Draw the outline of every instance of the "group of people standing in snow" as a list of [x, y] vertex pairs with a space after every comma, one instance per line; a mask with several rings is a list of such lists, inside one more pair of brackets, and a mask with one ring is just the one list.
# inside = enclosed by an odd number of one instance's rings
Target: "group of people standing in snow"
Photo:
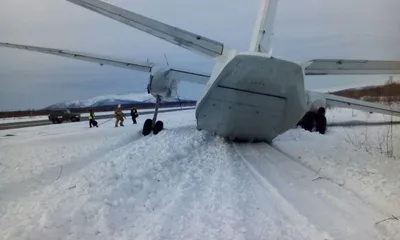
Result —
[[[126, 118], [124, 113], [123, 113], [121, 105], [119, 104], [114, 112], [114, 116], [116, 120], [115, 123], [115, 127], [118, 127], [118, 122], [119, 124], [119, 126], [124, 126], [123, 123]], [[89, 125], [91, 129], [93, 127], [91, 126], [98, 127], [98, 123], [95, 119], [95, 115], [92, 109], [90, 112], [88, 119], [89, 119]], [[136, 119], [139, 115], [136, 108], [132, 107], [134, 108], [131, 108], [130, 115], [131, 115], [133, 124], [137, 124], [137, 123]]]

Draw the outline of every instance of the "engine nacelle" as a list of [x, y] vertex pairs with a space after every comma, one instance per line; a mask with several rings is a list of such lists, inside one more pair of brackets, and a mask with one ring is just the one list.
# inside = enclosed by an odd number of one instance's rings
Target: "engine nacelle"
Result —
[[179, 82], [180, 81], [176, 79], [172, 79], [169, 75], [170, 69], [159, 69], [154, 71], [150, 76], [148, 87], [148, 92], [154, 96], [155, 97], [159, 96], [163, 99], [168, 100], [170, 100], [177, 97], [177, 90]]

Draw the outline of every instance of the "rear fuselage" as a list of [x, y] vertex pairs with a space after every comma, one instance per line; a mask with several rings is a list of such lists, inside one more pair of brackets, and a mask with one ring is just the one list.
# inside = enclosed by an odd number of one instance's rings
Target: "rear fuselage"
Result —
[[209, 82], [206, 87], [206, 92], [197, 104], [196, 110], [197, 130], [204, 130], [225, 138], [246, 141], [270, 141], [280, 134], [295, 126], [307, 110], [304, 83], [303, 69], [298, 64], [279, 59], [269, 57], [261, 53], [241, 53], [234, 54], [225, 61], [217, 63]]

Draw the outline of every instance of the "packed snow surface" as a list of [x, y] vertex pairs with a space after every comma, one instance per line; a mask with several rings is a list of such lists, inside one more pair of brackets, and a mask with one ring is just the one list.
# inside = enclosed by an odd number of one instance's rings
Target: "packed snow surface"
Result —
[[[33, 117], [28, 116], [24, 117], [6, 118], [0, 118], [0, 124], [10, 123], [19, 122], [28, 122], [33, 121], [48, 120], [48, 116], [47, 115], [43, 115], [41, 116], [31, 116]], [[176, 110], [183, 109], [192, 108], [195, 106], [184, 106], [180, 107], [168, 107], [158, 108], [161, 110], [165, 110], [178, 109]], [[113, 115], [115, 111], [108, 111], [106, 112], [95, 112], [95, 116]], [[145, 111], [151, 111], [154, 109], [151, 108], [147, 109], [138, 109], [139, 114]], [[126, 116], [130, 116], [130, 110], [125, 110], [123, 111]], [[83, 113], [82, 112], [81, 117], [88, 117], [90, 113]], [[74, 112], [74, 110], [71, 111]]]
[[[250, 144], [231, 143], [203, 132], [195, 131], [194, 110], [159, 114], [166, 129], [158, 134], [144, 137], [140, 133], [145, 117], [139, 117], [137, 126], [126, 120], [125, 127], [114, 128], [114, 121], [99, 120], [99, 128], [89, 128], [86, 122], [7, 130], [0, 130], [0, 236], [5, 239], [289, 239], [293, 240], [356, 239], [400, 239], [400, 221], [395, 219], [400, 216], [400, 162], [393, 157], [400, 153], [388, 154], [377, 139], [388, 134], [388, 126], [360, 127], [346, 128], [340, 127], [330, 128], [325, 136], [300, 129], [292, 129], [275, 139], [272, 146], [264, 143]], [[395, 147], [400, 143], [398, 126], [392, 126], [394, 135], [392, 140]], [[347, 111], [330, 111], [328, 119], [334, 114], [338, 117]]]

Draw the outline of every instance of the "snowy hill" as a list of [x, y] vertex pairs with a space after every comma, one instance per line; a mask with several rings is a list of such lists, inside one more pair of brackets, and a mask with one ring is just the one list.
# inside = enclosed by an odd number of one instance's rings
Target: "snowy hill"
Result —
[[[47, 107], [45, 109], [68, 108], [77, 108], [94, 107], [98, 107], [114, 105], [123, 104], [146, 103], [155, 103], [155, 98], [151, 94], [143, 93], [130, 93], [132, 94], [120, 95], [107, 95], [94, 97], [86, 100], [80, 100], [64, 102], [54, 104]], [[189, 101], [191, 100], [182, 98], [176, 99], [168, 102]]]

